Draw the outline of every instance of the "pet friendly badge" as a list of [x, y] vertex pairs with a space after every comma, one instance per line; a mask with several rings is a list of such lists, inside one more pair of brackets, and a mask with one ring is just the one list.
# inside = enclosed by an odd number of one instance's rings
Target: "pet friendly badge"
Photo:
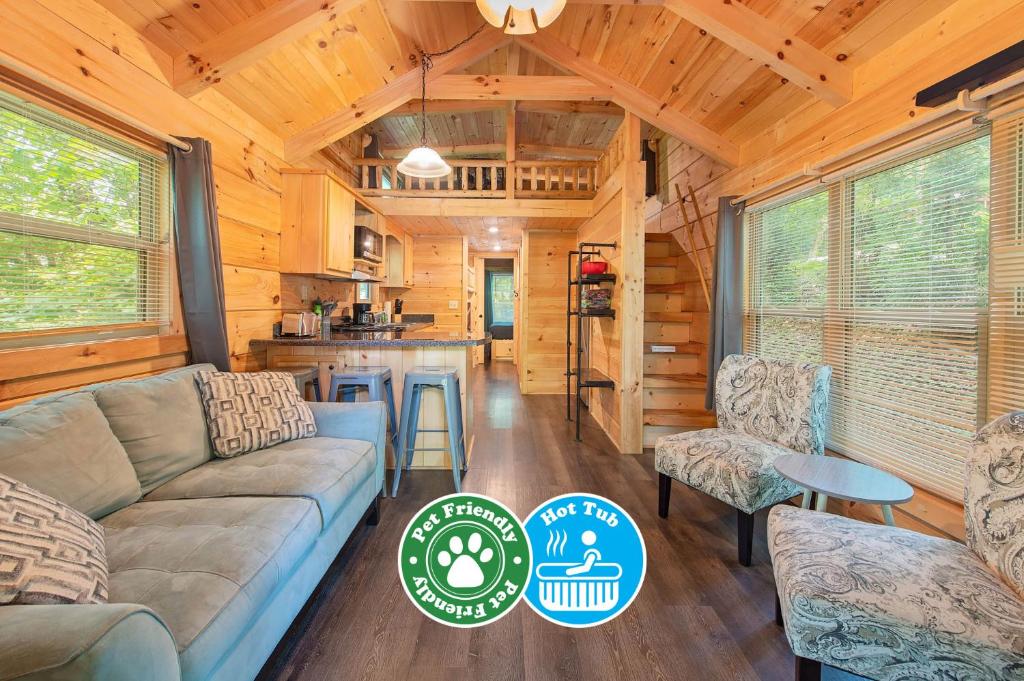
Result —
[[604, 497], [588, 494], [570, 494], [553, 498], [536, 508], [524, 524], [535, 552], [533, 576], [526, 589], [526, 601], [541, 616], [553, 622], [572, 627], [594, 626], [610, 620], [626, 609], [639, 592], [646, 570], [646, 549], [638, 528], [630, 516], [618, 505]]
[[399, 548], [398, 568], [403, 586], [408, 596], [422, 612], [436, 621], [456, 627], [475, 627], [494, 621], [507, 614], [523, 595], [530, 577], [531, 547], [522, 524], [512, 511], [498, 501], [482, 495], [463, 493], [440, 498], [423, 507], [407, 526]]

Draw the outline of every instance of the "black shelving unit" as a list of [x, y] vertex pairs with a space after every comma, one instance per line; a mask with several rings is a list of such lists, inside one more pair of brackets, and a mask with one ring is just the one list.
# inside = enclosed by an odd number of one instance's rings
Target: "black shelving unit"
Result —
[[[589, 318], [615, 318], [615, 309], [582, 309], [583, 292], [586, 287], [615, 282], [617, 277], [613, 274], [587, 275], [582, 274], [582, 263], [589, 257], [601, 255], [601, 248], [616, 249], [617, 243], [580, 242], [577, 249], [568, 253], [568, 285], [566, 319], [566, 411], [567, 420], [573, 420], [573, 402], [575, 406], [576, 441], [580, 441], [580, 416], [581, 406], [590, 409], [583, 396], [583, 389], [615, 388], [614, 380], [589, 365], [589, 361], [583, 361], [589, 350]], [[573, 397], [572, 383], [575, 378], [576, 391]], [[572, 330], [575, 317], [575, 342]], [[572, 302], [575, 295], [575, 308]], [[572, 360], [575, 354], [575, 366]], [[584, 326], [585, 318], [588, 326]]]

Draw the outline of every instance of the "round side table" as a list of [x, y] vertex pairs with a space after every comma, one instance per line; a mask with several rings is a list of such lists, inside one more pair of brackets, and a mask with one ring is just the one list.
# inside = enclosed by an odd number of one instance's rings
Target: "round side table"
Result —
[[870, 466], [849, 460], [826, 456], [793, 454], [781, 456], [773, 462], [775, 469], [784, 477], [805, 489], [802, 508], [810, 508], [813, 494], [817, 496], [815, 507], [817, 511], [825, 511], [829, 496], [850, 501], [880, 505], [885, 523], [891, 526], [895, 526], [891, 505], [908, 502], [915, 492], [910, 485], [898, 477]]

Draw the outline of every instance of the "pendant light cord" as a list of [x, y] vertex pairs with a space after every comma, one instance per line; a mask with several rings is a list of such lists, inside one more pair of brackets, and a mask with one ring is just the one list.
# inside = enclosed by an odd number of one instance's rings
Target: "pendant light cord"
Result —
[[426, 141], [426, 83], [427, 73], [433, 66], [432, 58], [446, 55], [463, 46], [481, 33], [486, 28], [488, 24], [484, 23], [464, 39], [443, 51], [428, 53], [421, 49], [419, 52], [421, 69], [421, 146], [427, 146]]

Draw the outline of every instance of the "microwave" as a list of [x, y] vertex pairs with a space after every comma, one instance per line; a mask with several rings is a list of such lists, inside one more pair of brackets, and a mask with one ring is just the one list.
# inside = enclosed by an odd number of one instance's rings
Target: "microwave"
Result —
[[375, 263], [383, 263], [383, 252], [384, 244], [382, 235], [368, 227], [357, 225], [355, 228], [354, 251], [354, 258], [369, 261]]

